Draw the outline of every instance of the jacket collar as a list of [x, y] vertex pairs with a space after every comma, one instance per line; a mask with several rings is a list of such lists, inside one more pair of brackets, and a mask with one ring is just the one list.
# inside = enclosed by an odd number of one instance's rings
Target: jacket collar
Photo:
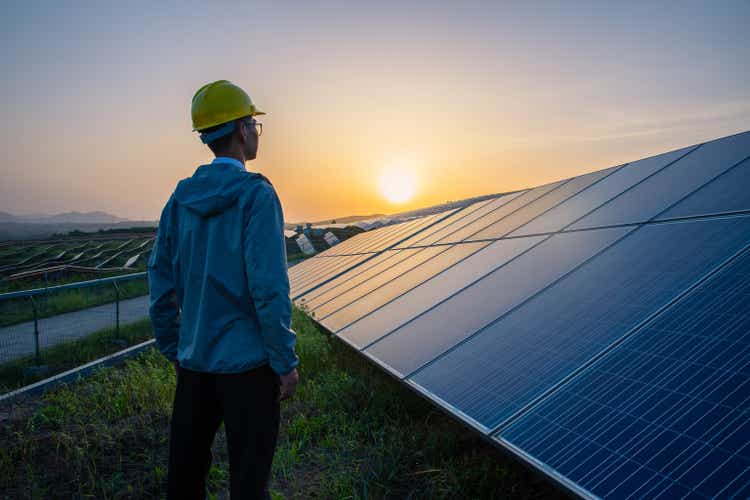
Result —
[[243, 171], [246, 171], [244, 164], [238, 160], [234, 158], [226, 157], [216, 157], [211, 164], [222, 163], [230, 164], [238, 168]]

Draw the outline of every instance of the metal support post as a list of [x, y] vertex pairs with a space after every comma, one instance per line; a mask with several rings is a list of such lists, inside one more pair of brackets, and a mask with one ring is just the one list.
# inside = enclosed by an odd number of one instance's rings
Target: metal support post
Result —
[[119, 341], [120, 335], [120, 290], [117, 282], [113, 280], [113, 284], [115, 291], [116, 298], [115, 305], [116, 309], [115, 313], [116, 317], [115, 334], [115, 339]]
[[37, 366], [41, 365], [40, 345], [39, 340], [39, 327], [38, 322], [39, 318], [37, 305], [35, 299], [34, 301], [34, 296], [29, 296], [32, 305], [34, 324], [35, 353], [35, 362]]

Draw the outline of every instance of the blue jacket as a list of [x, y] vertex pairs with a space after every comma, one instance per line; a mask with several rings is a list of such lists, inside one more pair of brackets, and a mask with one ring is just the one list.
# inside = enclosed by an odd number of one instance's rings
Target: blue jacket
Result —
[[247, 172], [239, 161], [222, 158], [198, 168], [192, 177], [180, 181], [162, 212], [157, 236], [148, 265], [150, 296], [150, 314], [157, 346], [166, 357], [191, 370], [214, 373], [239, 373], [268, 363], [279, 376], [289, 373], [299, 362], [294, 350], [296, 336], [290, 327], [291, 314], [282, 209], [274, 188], [262, 175]]

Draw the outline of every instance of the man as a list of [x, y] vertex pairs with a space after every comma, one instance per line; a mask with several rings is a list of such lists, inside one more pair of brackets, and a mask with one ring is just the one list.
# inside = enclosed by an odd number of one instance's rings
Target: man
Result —
[[177, 383], [170, 429], [168, 480], [168, 499], [205, 498], [206, 477], [212, 460], [210, 449], [219, 424], [224, 420], [229, 454], [231, 498], [236, 499], [269, 498], [268, 483], [279, 428], [279, 400], [292, 396], [298, 379], [296, 368], [299, 361], [294, 350], [296, 336], [290, 327], [291, 312], [281, 205], [272, 185], [263, 175], [246, 172], [244, 162], [255, 159], [262, 127], [253, 117], [262, 114], [242, 89], [223, 79], [201, 87], [192, 99], [192, 124], [216, 157], [211, 164], [199, 166], [193, 176], [180, 181], [163, 210], [148, 269], [150, 289], [150, 313], [156, 342], [162, 353], [176, 365]]

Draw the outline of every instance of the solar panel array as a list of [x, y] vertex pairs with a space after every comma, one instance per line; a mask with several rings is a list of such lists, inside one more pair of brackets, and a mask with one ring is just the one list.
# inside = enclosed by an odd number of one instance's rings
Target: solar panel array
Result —
[[320, 324], [411, 387], [575, 493], [589, 497], [749, 496], [750, 490], [750, 185], [750, 131], [615, 167], [486, 200], [456, 210], [362, 233], [290, 269], [292, 296]]

